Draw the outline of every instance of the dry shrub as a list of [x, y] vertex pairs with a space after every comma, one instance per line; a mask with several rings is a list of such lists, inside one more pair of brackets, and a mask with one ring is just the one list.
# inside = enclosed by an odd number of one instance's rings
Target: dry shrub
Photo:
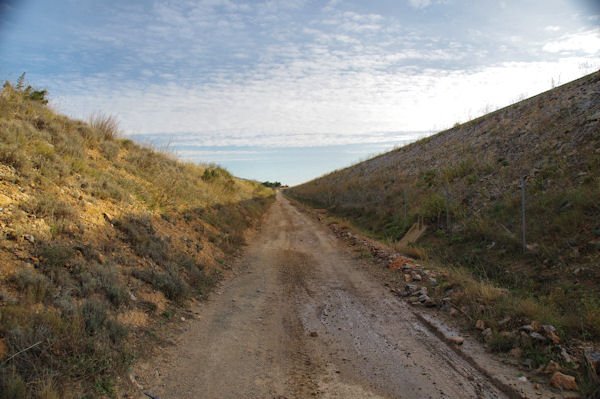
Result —
[[396, 244], [392, 246], [402, 254], [416, 259], [427, 260], [428, 258], [427, 254], [424, 248], [419, 247], [414, 245], [402, 245]]
[[110, 140], [118, 138], [120, 134], [119, 123], [115, 116], [105, 114], [101, 112], [97, 112], [92, 114], [89, 118], [89, 124], [92, 128], [96, 129], [101, 132], [105, 140]]

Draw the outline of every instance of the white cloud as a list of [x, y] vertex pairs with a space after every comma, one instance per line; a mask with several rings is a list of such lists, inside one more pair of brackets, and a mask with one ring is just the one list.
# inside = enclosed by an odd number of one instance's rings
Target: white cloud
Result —
[[413, 7], [419, 9], [425, 8], [435, 3], [436, 4], [446, 4], [450, 3], [450, 0], [408, 0], [409, 4]]
[[560, 26], [553, 25], [549, 25], [544, 28], [544, 30], [551, 32], [556, 32], [562, 29], [561, 28]]
[[554, 41], [546, 43], [543, 47], [544, 51], [552, 53], [563, 53], [584, 52], [590, 55], [600, 53], [600, 32], [595, 30], [565, 35]]
[[412, 7], [417, 8], [423, 8], [427, 7], [431, 4], [431, 0], [409, 0], [409, 3]]

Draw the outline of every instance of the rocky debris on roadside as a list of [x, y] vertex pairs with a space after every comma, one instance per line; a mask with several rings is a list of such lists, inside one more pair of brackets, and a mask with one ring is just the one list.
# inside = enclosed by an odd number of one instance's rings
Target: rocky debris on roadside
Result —
[[596, 352], [589, 348], [584, 349], [584, 357], [590, 371], [591, 377], [596, 383], [600, 383], [600, 352]]
[[541, 327], [545, 337], [552, 341], [553, 343], [558, 344], [560, 343], [560, 339], [556, 334], [556, 330], [554, 326], [550, 325], [542, 325]]
[[[438, 307], [451, 316], [468, 317], [469, 309], [464, 307], [460, 308], [453, 301], [465, 294], [451, 285], [447, 286], [444, 272], [428, 270], [411, 258], [381, 247], [348, 231], [344, 227], [334, 223], [329, 226], [334, 233], [350, 245], [366, 248], [373, 257], [374, 261], [392, 271], [400, 273], [400, 287], [389, 284], [391, 292], [403, 298], [408, 303], [415, 306]], [[507, 350], [507, 357], [518, 362], [527, 369], [534, 371], [534, 360], [525, 357], [521, 346], [528, 347], [532, 345], [559, 354], [560, 363], [552, 360], [535, 370], [538, 374], [550, 377], [550, 385], [561, 390], [575, 391], [579, 390], [575, 377], [561, 373], [564, 368], [560, 365], [571, 364], [576, 368], [580, 366], [562, 345], [555, 326], [508, 315], [498, 320], [472, 319], [472, 326], [480, 332], [482, 340], [489, 345], [499, 339], [513, 343], [513, 347]], [[591, 374], [594, 374], [595, 382], [600, 382], [600, 353], [589, 349], [586, 353], [585, 361]], [[460, 346], [464, 342], [464, 338], [457, 336], [447, 336], [446, 340]], [[482, 308], [479, 315], [486, 311]], [[442, 276], [442, 284], [438, 281]]]

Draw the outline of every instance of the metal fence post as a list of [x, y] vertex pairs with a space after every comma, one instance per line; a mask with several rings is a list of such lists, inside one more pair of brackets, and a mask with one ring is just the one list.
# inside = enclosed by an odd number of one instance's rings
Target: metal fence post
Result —
[[450, 224], [449, 205], [449, 192], [448, 187], [446, 183], [444, 183], [444, 187], [446, 195], [446, 214], [447, 230], [450, 231]]
[[526, 224], [525, 203], [525, 187], [524, 176], [521, 176], [520, 181], [521, 179], [522, 207], [522, 238], [523, 252], [526, 252], [527, 248], [526, 243]]
[[404, 217], [406, 220], [407, 214], [407, 191], [405, 186], [403, 190], [404, 198]]

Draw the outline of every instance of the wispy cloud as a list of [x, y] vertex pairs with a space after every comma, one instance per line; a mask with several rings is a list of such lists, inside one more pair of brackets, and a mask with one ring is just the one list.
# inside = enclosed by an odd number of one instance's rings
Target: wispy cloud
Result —
[[556, 40], [547, 43], [543, 46], [543, 50], [552, 53], [566, 53], [583, 52], [589, 54], [596, 54], [600, 53], [600, 30], [592, 30], [573, 34], [569, 34], [562, 36]]
[[[524, 93], [531, 95], [550, 87], [552, 79], [560, 75], [562, 82], [580, 76], [600, 64], [600, 37], [598, 31], [576, 29], [549, 16], [535, 26], [509, 30], [488, 13], [487, 5], [515, 21], [523, 12], [513, 5], [502, 8], [493, 1], [479, 6], [485, 10], [476, 15], [478, 8], [437, 0], [410, 0], [390, 7], [351, 0], [331, 0], [319, 9], [306, 0], [271, 0], [247, 2], [231, 0], [176, 1], [158, 0], [151, 3], [145, 1], [115, 2], [99, 11], [99, 17], [66, 21], [58, 58], [52, 52], [27, 53], [32, 65], [44, 65], [50, 72], [29, 75], [55, 95], [53, 103], [62, 110], [81, 119], [98, 109], [118, 116], [128, 135], [159, 134], [189, 137], [188, 145], [247, 145], [254, 142], [266, 145], [303, 145], [378, 142], [385, 133], [401, 139], [399, 132], [430, 132], [476, 116], [492, 108], [506, 105]], [[434, 5], [446, 3], [443, 13]], [[16, 43], [14, 52], [24, 51]]]

